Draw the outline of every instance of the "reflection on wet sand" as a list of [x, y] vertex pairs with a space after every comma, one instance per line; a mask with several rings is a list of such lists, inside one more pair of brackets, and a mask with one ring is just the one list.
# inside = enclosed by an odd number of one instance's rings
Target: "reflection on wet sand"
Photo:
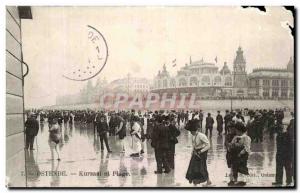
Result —
[[[52, 174], [51, 179], [50, 186], [53, 187], [60, 187], [60, 177], [61, 179], [60, 175], [53, 175]], [[51, 171], [54, 172], [53, 174], [56, 172], [56, 173], [60, 171], [59, 169], [60, 161], [56, 161], [52, 160], [51, 163]]]
[[36, 185], [36, 183], [39, 179], [39, 175], [40, 171], [39, 166], [36, 162], [36, 160], [35, 156], [39, 155], [38, 154], [31, 150], [27, 150], [25, 151], [26, 163], [26, 168], [27, 180], [28, 180], [34, 184], [32, 185]]
[[[71, 125], [67, 124], [62, 124], [63, 139], [59, 145], [61, 161], [51, 160], [51, 154], [48, 142], [48, 124], [46, 122], [41, 125], [41, 131], [37, 137], [37, 146], [36, 151], [26, 153], [26, 165], [27, 171], [31, 171], [27, 176], [28, 186], [34, 187], [39, 186], [47, 187], [51, 186], [56, 187], [62, 186], [77, 187], [102, 187], [106, 186], [123, 187], [160, 187], [184, 186], [191, 187], [185, 177], [191, 153], [191, 136], [186, 130], [182, 129], [181, 134], [178, 138], [179, 143], [176, 145], [175, 160], [175, 170], [168, 174], [155, 175], [156, 165], [153, 148], [151, 147], [150, 142], [146, 140], [143, 145], [145, 153], [139, 158], [132, 158], [129, 156], [131, 152], [131, 139], [128, 135], [126, 138], [125, 153], [120, 153], [121, 145], [118, 137], [113, 136], [109, 136], [109, 145], [114, 153], [109, 154], [106, 150], [100, 151], [100, 139], [95, 133], [94, 128], [92, 124], [87, 124], [75, 123]], [[224, 145], [225, 135], [218, 136], [215, 127], [210, 141], [212, 145], [208, 153], [208, 169], [213, 185], [218, 187], [222, 186], [227, 187], [229, 169], [227, 168], [225, 155], [226, 151]], [[248, 165], [250, 172], [259, 175], [263, 173], [275, 174], [275, 139], [271, 140], [267, 138], [261, 143], [253, 143], [251, 148], [252, 152], [249, 157]], [[273, 177], [247, 177], [248, 186], [270, 186], [274, 179]], [[62, 171], [66, 172], [67, 176], [41, 176], [32, 174], [40, 171]], [[94, 176], [80, 176], [79, 171], [91, 172], [101, 174]]]

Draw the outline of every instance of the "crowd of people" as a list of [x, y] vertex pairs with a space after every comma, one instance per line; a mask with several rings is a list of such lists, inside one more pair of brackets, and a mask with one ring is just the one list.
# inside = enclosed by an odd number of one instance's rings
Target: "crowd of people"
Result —
[[238, 173], [249, 175], [247, 164], [248, 158], [251, 151], [251, 143], [261, 143], [264, 139], [264, 132], [272, 140], [276, 133], [277, 148], [276, 161], [276, 178], [273, 185], [283, 185], [283, 167], [286, 172], [286, 185], [290, 185], [293, 181], [294, 159], [294, 116], [291, 112], [291, 120], [287, 123], [284, 122], [284, 109], [268, 110], [265, 109], [259, 110], [244, 109], [233, 111], [226, 110], [223, 116], [219, 110], [215, 118], [208, 111], [205, 118], [203, 110], [195, 111], [166, 111], [162, 110], [156, 111], [146, 111], [144, 112], [132, 110], [125, 111], [85, 110], [31, 110], [27, 113], [28, 117], [25, 124], [26, 142], [26, 149], [33, 150], [34, 137], [38, 134], [38, 121], [43, 122], [47, 121], [49, 126], [49, 144], [53, 158], [55, 149], [59, 161], [60, 158], [57, 146], [60, 142], [62, 124], [67, 124], [72, 125], [76, 123], [88, 124], [92, 124], [95, 132], [101, 143], [101, 151], [104, 151], [104, 144], [108, 154], [116, 150], [110, 149], [108, 136], [118, 136], [121, 143], [121, 154], [127, 151], [125, 147], [125, 138], [130, 136], [132, 139], [131, 157], [139, 157], [144, 154], [143, 145], [144, 140], [148, 140], [154, 150], [157, 167], [155, 174], [168, 173], [176, 168], [174, 159], [176, 150], [175, 149], [176, 144], [181, 142], [176, 138], [180, 135], [182, 128], [191, 132], [193, 150], [186, 176], [187, 180], [195, 185], [206, 182], [206, 186], [212, 183], [209, 177], [209, 173], [207, 169], [207, 155], [211, 145], [210, 139], [213, 134], [213, 129], [217, 128], [217, 135], [225, 135], [225, 146], [227, 151], [226, 155], [227, 165], [230, 171], [230, 179], [227, 186], [243, 186], [247, 183], [243, 181], [238, 181]]

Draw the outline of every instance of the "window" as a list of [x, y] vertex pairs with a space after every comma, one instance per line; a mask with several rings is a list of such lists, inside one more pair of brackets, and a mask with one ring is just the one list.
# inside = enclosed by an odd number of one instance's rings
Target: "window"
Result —
[[182, 77], [179, 81], [179, 86], [187, 86], [187, 81], [183, 78]]
[[258, 86], [259, 86], [259, 80], [255, 80], [255, 85]]
[[191, 77], [190, 80], [190, 86], [198, 86], [198, 79], [195, 77]]
[[232, 78], [230, 77], [226, 77], [225, 80], [225, 86], [232, 86]]
[[221, 85], [221, 77], [220, 76], [216, 76], [214, 79], [214, 85]]
[[285, 88], [284, 87], [281, 91], [281, 97], [286, 98], [287, 98], [287, 94], [288, 90]]
[[272, 80], [272, 86], [278, 87], [279, 85], [279, 80]]
[[269, 89], [263, 89], [263, 97], [269, 97]]
[[273, 90], [272, 88], [272, 97], [278, 97], [279, 89], [278, 88], [274, 88]]
[[281, 87], [288, 87], [288, 81], [286, 80], [281, 80]]
[[263, 80], [263, 86], [270, 86], [270, 80]]
[[210, 85], [210, 77], [208, 76], [203, 76], [202, 79], [202, 84], [206, 85]]

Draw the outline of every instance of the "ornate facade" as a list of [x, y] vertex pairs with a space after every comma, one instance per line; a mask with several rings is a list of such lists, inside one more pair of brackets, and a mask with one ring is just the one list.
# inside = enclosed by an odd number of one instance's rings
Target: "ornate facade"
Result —
[[[242, 48], [238, 47], [235, 58], [233, 62], [233, 71], [231, 72], [226, 62], [224, 63], [223, 67], [219, 70], [215, 63], [205, 62], [203, 60], [191, 62], [191, 61], [179, 70], [175, 76], [171, 76], [167, 70], [165, 65], [163, 65], [163, 69], [154, 77], [152, 92], [161, 94], [166, 93], [170, 94], [177, 93], [195, 93], [198, 97], [221, 98], [227, 98], [231, 97], [244, 98], [289, 98], [293, 97], [294, 93], [293, 79], [294, 75], [294, 64], [291, 58], [286, 69], [275, 70], [273, 69], [254, 69], [253, 72], [248, 75], [246, 69], [246, 60]], [[279, 87], [277, 90], [277, 82], [279, 82]]]
[[191, 60], [189, 65], [188, 63], [178, 71], [176, 76], [171, 77], [167, 71], [165, 65], [163, 66], [163, 70], [158, 72], [157, 76], [154, 79], [154, 84], [152, 92], [165, 93], [163, 92], [172, 93], [195, 93], [199, 96], [206, 97], [223, 97], [236, 96], [240, 95], [244, 96], [244, 93], [247, 93], [247, 78], [247, 74], [245, 70], [246, 66], [246, 61], [243, 55], [242, 47], [239, 47], [234, 62], [234, 68], [233, 72], [231, 72], [226, 62], [224, 64], [220, 71], [215, 63], [205, 62], [203, 60], [192, 62]]
[[188, 93], [192, 92], [202, 96], [215, 96], [220, 94], [229, 90], [233, 87], [233, 78], [232, 74], [228, 68], [227, 64], [225, 63], [221, 71], [212, 63], [205, 62], [203, 60], [199, 61], [196, 61], [186, 65], [178, 71], [176, 76], [171, 77], [168, 72], [164, 64], [163, 69], [155, 78], [153, 88], [154, 86], [153, 92], [167, 92], [172, 93], [176, 92], [181, 93]]

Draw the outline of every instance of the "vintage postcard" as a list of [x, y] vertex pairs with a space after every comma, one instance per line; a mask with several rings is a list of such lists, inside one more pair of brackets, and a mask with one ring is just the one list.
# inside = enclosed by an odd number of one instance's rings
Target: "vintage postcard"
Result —
[[296, 138], [294, 134], [295, 88], [295, 8], [280, 6], [255, 7], [247, 6], [131, 6], [6, 6], [6, 187], [11, 188], [63, 188], [67, 187], [88, 188], [251, 188], [295, 188], [295, 144]]

